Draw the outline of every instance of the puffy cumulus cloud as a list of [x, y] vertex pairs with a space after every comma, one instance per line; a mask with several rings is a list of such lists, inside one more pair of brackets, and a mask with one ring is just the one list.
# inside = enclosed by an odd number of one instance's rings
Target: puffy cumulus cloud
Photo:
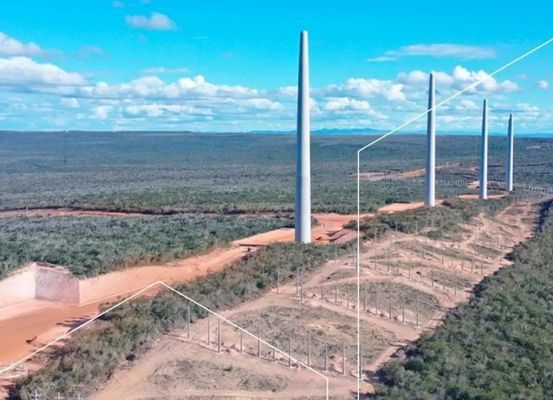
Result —
[[546, 90], [549, 88], [549, 82], [545, 80], [541, 80], [537, 82], [537, 87], [541, 89]]
[[368, 101], [352, 99], [347, 97], [340, 97], [338, 98], [331, 98], [327, 100], [323, 107], [323, 110], [328, 111], [364, 111], [371, 112], [373, 111]]
[[61, 89], [65, 86], [80, 86], [85, 84], [86, 80], [80, 73], [68, 72], [53, 64], [47, 63], [39, 63], [27, 57], [11, 57], [9, 58], [0, 58], [0, 84], [5, 85], [17, 86], [22, 88], [32, 86], [46, 86], [57, 87]]
[[36, 44], [32, 42], [24, 43], [11, 37], [4, 33], [0, 31], [0, 55], [9, 56], [32, 56], [41, 55], [45, 53], [41, 47]]
[[298, 92], [297, 87], [298, 86], [285, 86], [278, 89], [277, 94], [284, 97], [296, 97]]
[[113, 107], [109, 105], [98, 105], [93, 108], [94, 113], [93, 114], [93, 118], [101, 120], [106, 120], [113, 109]]
[[[515, 82], [508, 80], [498, 81], [483, 70], [475, 71], [471, 71], [464, 67], [457, 65], [451, 73], [441, 71], [433, 71], [438, 90], [448, 89], [461, 90], [474, 83], [481, 82], [478, 86], [468, 91], [471, 93], [485, 92], [490, 93], [506, 93], [518, 91], [520, 87]], [[397, 81], [411, 87], [411, 91], [416, 90], [421, 90], [417, 87], [428, 85], [429, 73], [417, 70], [406, 73], [402, 73], [398, 74]]]
[[489, 92], [513, 92], [519, 89], [518, 85], [510, 80], [506, 80], [499, 82], [483, 70], [476, 71], [472, 71], [460, 66], [456, 66], [453, 71], [452, 75], [454, 82], [458, 88], [462, 88], [479, 81], [481, 82], [479, 86], [472, 91], [475, 92], [479, 90]]
[[176, 30], [177, 27], [174, 21], [170, 19], [167, 15], [157, 12], [152, 12], [150, 16], [136, 15], [129, 15], [125, 17], [126, 23], [130, 26], [137, 29], [154, 30]]
[[216, 97], [249, 98], [256, 98], [261, 96], [259, 90], [237, 85], [233, 86], [229, 85], [219, 85], [208, 82], [203, 76], [198, 76], [191, 78], [180, 78], [174, 82], [168, 83], [156, 76], [145, 76], [126, 83], [111, 85], [105, 82], [100, 82], [94, 85], [85, 86], [79, 89], [79, 94], [84, 97], [101, 98], [140, 98], [163, 99], [203, 98]]
[[378, 96], [391, 101], [401, 101], [406, 99], [405, 95], [403, 92], [404, 86], [403, 84], [386, 80], [359, 78], [349, 78], [344, 84], [338, 85], [330, 85], [323, 89], [322, 92], [325, 96], [336, 97], [376, 97]]
[[[406, 85], [412, 85], [416, 86], [421, 85], [428, 85], [429, 79], [429, 73], [424, 72], [420, 70], [416, 70], [406, 73], [399, 73], [397, 78], [398, 82], [400, 82]], [[454, 83], [454, 80], [452, 76], [444, 72], [436, 71], [438, 72], [434, 72], [435, 81], [437, 85], [444, 85], [448, 86]]]

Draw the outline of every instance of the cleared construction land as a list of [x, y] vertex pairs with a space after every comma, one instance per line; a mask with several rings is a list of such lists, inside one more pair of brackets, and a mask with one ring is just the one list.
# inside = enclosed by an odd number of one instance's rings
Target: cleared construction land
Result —
[[[351, 259], [347, 256], [329, 262], [314, 272], [296, 278], [293, 283], [274, 289], [262, 297], [222, 313], [227, 318], [272, 344], [284, 353], [279, 353], [249, 337], [241, 337], [238, 331], [224, 322], [219, 327], [215, 316], [210, 317], [209, 330], [205, 319], [192, 325], [190, 340], [187, 330], [175, 330], [155, 344], [147, 353], [115, 375], [105, 389], [94, 395], [93, 399], [108, 399], [123, 395], [130, 399], [153, 398], [287, 398], [324, 398], [324, 381], [287, 358], [287, 354], [322, 372], [329, 371], [331, 398], [349, 398], [356, 373], [355, 319], [357, 299], [355, 295]], [[371, 375], [397, 350], [439, 324], [446, 312], [469, 299], [472, 287], [486, 276], [509, 263], [504, 257], [514, 245], [529, 238], [535, 221], [535, 206], [523, 202], [510, 205], [493, 217], [480, 215], [469, 223], [462, 225], [463, 233], [459, 241], [443, 240], [429, 240], [424, 257], [420, 251], [429, 230], [424, 230], [417, 234], [387, 234], [369, 245], [370, 250], [362, 253], [362, 332], [363, 378]], [[179, 384], [187, 370], [190, 374], [218, 374], [223, 369], [223, 386], [213, 386], [201, 380], [189, 379], [186, 385]], [[486, 242], [489, 235], [497, 240], [490, 246], [498, 252], [495, 256], [472, 249], [471, 244]], [[439, 274], [458, 278], [458, 286], [447, 285], [447, 281], [438, 279]], [[193, 368], [193, 359], [201, 360], [198, 371]], [[371, 390], [370, 379], [364, 383], [364, 390]], [[390, 259], [381, 257], [391, 250]], [[248, 387], [245, 382], [258, 382]]]
[[[93, 398], [108, 399], [123, 396], [130, 399], [153, 398], [324, 398], [324, 380], [286, 357], [290, 349], [293, 359], [329, 375], [331, 392], [333, 398], [347, 398], [355, 385], [356, 369], [355, 327], [357, 302], [352, 250], [318, 268], [296, 268], [293, 272], [283, 267], [277, 291], [273, 275], [272, 290], [251, 301], [224, 309], [223, 315], [278, 348], [280, 353], [246, 335], [241, 335], [232, 327], [214, 317], [193, 320], [190, 340], [184, 320], [146, 349], [129, 358], [125, 364]], [[424, 332], [437, 326], [448, 310], [469, 299], [472, 287], [484, 277], [510, 263], [503, 258], [515, 244], [526, 239], [531, 233], [536, 213], [535, 207], [527, 202], [499, 203], [497, 209], [480, 213], [447, 229], [437, 229], [430, 219], [411, 233], [393, 229], [378, 231], [378, 237], [366, 240], [360, 261], [362, 266], [361, 286], [363, 377], [368, 377], [402, 346], [415, 340]], [[187, 301], [175, 299], [182, 315], [186, 315]], [[396, 221], [404, 221], [414, 210], [396, 214]], [[206, 378], [214, 374], [221, 375], [221, 381], [213, 382]], [[371, 391], [370, 379], [364, 382], [363, 390]], [[380, 220], [373, 217], [366, 220], [381, 224]], [[191, 368], [197, 360], [199, 369]]]

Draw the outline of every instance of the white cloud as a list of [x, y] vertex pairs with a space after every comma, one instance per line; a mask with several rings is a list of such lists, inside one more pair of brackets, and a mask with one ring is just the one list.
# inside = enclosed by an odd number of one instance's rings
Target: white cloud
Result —
[[[438, 90], [442, 90], [446, 88], [460, 90], [478, 81], [482, 81], [482, 83], [468, 92], [472, 93], [483, 92], [495, 93], [500, 92], [505, 93], [519, 91], [519, 85], [510, 80], [498, 81], [483, 70], [475, 71], [471, 71], [459, 65], [454, 68], [451, 74], [441, 71], [434, 71], [434, 76]], [[423, 86], [428, 84], [429, 77], [429, 73], [417, 70], [406, 73], [402, 73], [398, 74], [397, 81], [409, 86]]]
[[27, 57], [12, 57], [10, 58], [0, 58], [0, 84], [6, 85], [21, 86], [43, 85], [63, 87], [64, 86], [77, 86], [85, 84], [86, 80], [80, 73], [68, 72], [53, 64], [47, 63], [38, 63]]
[[94, 108], [94, 118], [101, 120], [106, 120], [108, 117], [113, 108], [112, 106], [106, 105], [99, 105]]
[[406, 99], [404, 92], [403, 94], [404, 85], [401, 83], [397, 83], [387, 80], [370, 79], [360, 78], [350, 78], [344, 84], [338, 85], [330, 85], [323, 89], [323, 93], [328, 96], [335, 97], [372, 97], [379, 96], [392, 101], [401, 101]]
[[148, 75], [169, 74], [184, 74], [189, 72], [190, 71], [186, 68], [182, 67], [183, 68], [178, 68], [156, 67], [152, 67], [142, 71], [143, 76], [144, 75]]
[[383, 56], [374, 57], [367, 59], [367, 61], [372, 62], [386, 62], [395, 61], [396, 59], [396, 57], [388, 56], [385, 55]]
[[324, 104], [323, 109], [327, 111], [342, 111], [346, 110], [357, 111], [373, 111], [368, 101], [358, 100], [345, 97], [341, 97], [339, 98], [331, 98]]
[[167, 15], [157, 12], [152, 12], [149, 17], [140, 15], [130, 15], [125, 17], [125, 20], [128, 25], [134, 28], [140, 29], [153, 30], [176, 30], [177, 28], [176, 24]]
[[495, 50], [490, 48], [485, 47], [450, 43], [433, 43], [431, 44], [415, 44], [402, 47], [400, 49], [387, 51], [384, 55], [377, 57], [369, 58], [368, 61], [375, 62], [383, 62], [396, 60], [398, 58], [408, 56], [426, 56], [440, 58], [448, 57], [466, 59], [481, 59], [492, 58], [496, 56]]
[[123, 1], [115, 0], [112, 2], [112, 6], [115, 8], [124, 8], [126, 5]]
[[537, 87], [541, 89], [546, 90], [549, 88], [549, 82], [545, 80], [541, 80], [537, 82]]
[[13, 38], [9, 36], [2, 32], [0, 32], [0, 55], [11, 56], [33, 56], [40, 55], [44, 54], [44, 50], [39, 46], [32, 42], [24, 43]]
[[79, 101], [75, 98], [62, 98], [61, 101], [60, 101], [63, 106], [70, 108], [79, 108], [80, 106], [80, 105]]
[[164, 104], [152, 103], [154, 104], [135, 104], [126, 106], [124, 110], [126, 114], [133, 116], [145, 115], [149, 117], [160, 117], [166, 114], [202, 114], [207, 115], [211, 114], [211, 111], [199, 109], [188, 105]]
[[517, 84], [509, 80], [498, 82], [495, 78], [490, 76], [489, 74], [482, 70], [476, 71], [470, 71], [465, 68], [460, 66], [456, 66], [452, 74], [455, 83], [459, 88], [464, 87], [475, 82], [479, 81], [483, 82], [471, 92], [475, 92], [479, 90], [489, 92], [513, 92], [518, 90], [519, 88]]

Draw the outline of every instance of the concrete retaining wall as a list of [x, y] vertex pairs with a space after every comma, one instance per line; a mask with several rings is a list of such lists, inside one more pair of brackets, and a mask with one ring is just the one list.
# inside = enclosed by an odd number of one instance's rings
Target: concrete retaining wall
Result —
[[34, 265], [29, 265], [18, 270], [11, 274], [6, 278], [0, 281], [0, 301], [4, 300], [6, 303], [10, 299], [29, 299], [34, 298], [36, 289], [35, 278], [35, 269]]
[[80, 299], [79, 280], [76, 278], [65, 268], [53, 265], [33, 263], [18, 270], [10, 275], [6, 278], [0, 281], [0, 307], [9, 305], [25, 299], [38, 299], [78, 304]]
[[35, 298], [39, 299], [78, 304], [80, 299], [79, 290], [79, 280], [73, 276], [67, 269], [61, 267], [51, 266], [37, 265], [35, 278], [36, 284]]

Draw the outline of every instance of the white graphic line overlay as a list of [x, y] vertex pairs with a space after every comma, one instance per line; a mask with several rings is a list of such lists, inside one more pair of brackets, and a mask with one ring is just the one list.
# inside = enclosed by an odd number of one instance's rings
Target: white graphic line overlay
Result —
[[438, 103], [434, 106], [408, 120], [364, 146], [357, 150], [357, 247], [357, 326], [357, 368], [358, 372], [357, 385], [357, 399], [360, 400], [361, 367], [360, 330], [360, 237], [360, 159], [361, 153], [389, 136], [395, 133], [417, 120], [425, 116], [430, 112], [438, 108], [452, 100], [482, 84], [485, 80], [498, 74], [508, 68], [519, 62], [553, 42], [553, 36], [551, 38], [502, 66], [498, 68], [488, 75], [486, 79], [481, 79], [476, 81], [442, 101]]
[[329, 400], [329, 378], [325, 375], [314, 369], [282, 350], [276, 347], [259, 337], [234, 323], [226, 318], [175, 289], [162, 281], [156, 281], [141, 289], [125, 299], [102, 312], [84, 323], [55, 339], [14, 363], [4, 368], [0, 369], [0, 376], [6, 372], [24, 363], [33, 357], [66, 338], [70, 337], [74, 333], [93, 323], [94, 321], [142, 294], [155, 286], [160, 285], [180, 296], [211, 314], [247, 335], [251, 337], [275, 351], [290, 359], [298, 365], [312, 372], [325, 380], [325, 384], [326, 400]]

